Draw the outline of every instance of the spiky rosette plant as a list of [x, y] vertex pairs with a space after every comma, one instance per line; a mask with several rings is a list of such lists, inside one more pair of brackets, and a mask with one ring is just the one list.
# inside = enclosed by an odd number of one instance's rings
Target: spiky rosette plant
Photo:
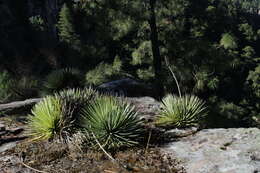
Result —
[[90, 87], [88, 88], [81, 89], [79, 88], [74, 88], [61, 91], [60, 92], [55, 94], [56, 96], [61, 98], [61, 99], [66, 101], [69, 102], [73, 102], [77, 104], [86, 104], [86, 101], [91, 100], [97, 97], [98, 95], [97, 91], [96, 91]]
[[52, 96], [48, 96], [34, 106], [32, 110], [30, 115], [28, 117], [28, 127], [27, 131], [29, 136], [30, 136], [35, 140], [41, 140], [50, 139], [54, 137], [56, 135], [60, 135], [60, 133], [62, 129], [61, 123], [62, 111], [63, 113], [61, 100], [57, 97]]
[[127, 103], [123, 101], [110, 96], [102, 96], [97, 99], [91, 104], [85, 107], [82, 112], [82, 124], [81, 124], [88, 136], [96, 138], [99, 143], [105, 148], [111, 150], [116, 149], [122, 147], [127, 147], [132, 146], [138, 144], [138, 140], [141, 136], [142, 132], [141, 121], [137, 116], [137, 112], [134, 111], [134, 107]]
[[98, 92], [91, 88], [87, 88], [81, 89], [78, 88], [74, 89], [70, 89], [64, 90], [60, 92], [55, 94], [55, 96], [61, 99], [62, 103], [64, 106], [64, 113], [62, 118], [64, 122], [69, 122], [66, 124], [73, 124], [74, 128], [75, 127], [77, 126], [77, 122], [79, 119], [79, 114], [84, 106], [88, 104], [92, 101], [97, 97], [98, 97]]
[[168, 95], [162, 99], [162, 110], [158, 119], [156, 123], [157, 125], [167, 127], [183, 127], [196, 126], [202, 118], [206, 116], [207, 114], [205, 103], [205, 102], [198, 98], [198, 97], [191, 95], [187, 95], [180, 97], [179, 97], [172, 95]]
[[65, 89], [74, 88], [80, 88], [84, 86], [84, 77], [82, 77], [82, 75], [77, 69], [71, 68], [64, 68], [66, 69], [62, 69], [51, 72], [46, 78], [45, 82], [44, 83], [44, 94], [51, 94], [55, 92], [58, 92]]
[[62, 139], [65, 139], [71, 135], [77, 130], [77, 121], [82, 108], [86, 105], [98, 95], [94, 90], [90, 88], [84, 89], [70, 89], [62, 91], [58, 93], [54, 94], [54, 96], [48, 96], [38, 103], [33, 107], [32, 112], [28, 117], [28, 134], [34, 138], [35, 140], [39, 140], [50, 139], [56, 136]]

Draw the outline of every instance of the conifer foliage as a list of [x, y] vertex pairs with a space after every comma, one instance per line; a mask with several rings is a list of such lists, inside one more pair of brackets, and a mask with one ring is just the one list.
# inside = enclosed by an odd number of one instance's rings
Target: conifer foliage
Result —
[[[0, 48], [0, 71], [6, 71], [16, 78], [23, 76], [35, 79], [40, 79], [50, 73], [50, 69], [61, 69], [67, 67], [77, 68], [86, 75], [82, 79], [88, 79], [84, 84], [97, 86], [105, 82], [130, 76], [150, 85], [157, 89], [157, 96], [163, 92], [177, 94], [178, 90], [168, 69], [170, 67], [178, 80], [182, 92], [197, 96], [209, 103], [208, 109], [214, 125], [220, 127], [224, 126], [221, 120], [238, 121], [238, 126], [248, 126], [255, 115], [259, 115], [259, 85], [260, 29], [259, 0], [165, 0], [161, 1], [157, 0], [138, 1], [124, 0], [77, 0], [61, 2], [55, 9], [47, 10], [43, 0], [32, 1], [35, 8], [29, 12], [26, 1], [17, 1], [10, 3], [4, 0], [0, 5]], [[115, 68], [111, 64], [118, 59], [120, 60], [119, 67]], [[7, 88], [9, 82], [5, 84], [0, 84], [2, 88]], [[57, 75], [50, 83], [56, 84]], [[58, 35], [60, 39], [54, 38], [50, 33]], [[60, 79], [67, 75], [58, 75]], [[58, 1], [47, 1], [53, 3]], [[12, 98], [7, 95], [8, 99]]]
[[73, 16], [71, 11], [67, 4], [64, 4], [61, 9], [59, 16], [58, 26], [59, 34], [58, 32], [61, 41], [68, 44], [70, 46], [71, 46], [76, 49], [79, 49], [80, 43], [79, 37], [76, 33], [73, 21]]

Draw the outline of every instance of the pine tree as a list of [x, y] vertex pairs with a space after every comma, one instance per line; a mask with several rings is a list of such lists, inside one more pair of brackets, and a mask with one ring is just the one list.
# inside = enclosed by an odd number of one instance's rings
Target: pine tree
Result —
[[66, 43], [73, 48], [77, 50], [81, 49], [80, 48], [80, 43], [79, 36], [76, 34], [75, 29], [73, 23], [73, 17], [69, 8], [65, 3], [60, 11], [58, 24], [59, 34], [60, 41]]

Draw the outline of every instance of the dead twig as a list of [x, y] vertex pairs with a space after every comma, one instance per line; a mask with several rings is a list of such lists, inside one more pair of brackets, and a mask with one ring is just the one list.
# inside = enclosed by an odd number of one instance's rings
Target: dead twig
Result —
[[124, 164], [114, 159], [102, 146], [99, 142], [94, 133], [92, 131], [92, 136], [93, 136], [96, 142], [101, 149], [107, 156], [112, 161], [115, 163], [116, 163], [120, 166], [127, 170], [131, 170], [131, 168], [127, 165]]
[[108, 170], [104, 170], [104, 172], [111, 173], [116, 173], [116, 172]]
[[179, 95], [179, 97], [182, 97], [181, 91], [179, 85], [179, 83], [175, 74], [170, 66], [168, 59], [165, 57], [165, 62], [167, 67], [171, 73], [174, 79], [177, 86], [178, 91]]
[[96, 137], [94, 133], [92, 131], [92, 134], [96, 142], [104, 153], [106, 154], [109, 159], [110, 159], [114, 162], [116, 162], [116, 160], [107, 152], [106, 151], [99, 142]]
[[34, 168], [33, 168], [21, 161], [20, 163], [24, 166], [27, 167], [27, 168], [32, 170], [36, 172], [43, 173], [49, 173], [47, 172], [38, 170]]
[[149, 131], [149, 134], [146, 146], [144, 154], [146, 154], [149, 147], [151, 137], [152, 131]]

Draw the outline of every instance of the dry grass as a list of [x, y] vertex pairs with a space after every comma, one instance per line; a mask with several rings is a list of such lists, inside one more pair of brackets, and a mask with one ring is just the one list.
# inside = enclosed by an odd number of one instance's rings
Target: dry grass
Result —
[[68, 146], [62, 143], [56, 142], [39, 142], [37, 143], [23, 143], [19, 145], [14, 149], [7, 153], [20, 157], [25, 164], [35, 169], [42, 171], [53, 173], [78, 173], [82, 172], [93, 173], [128, 173], [132, 172], [147, 173], [184, 173], [184, 170], [178, 169], [177, 168], [179, 164], [176, 160], [173, 159], [169, 156], [161, 153], [159, 149], [155, 148], [150, 148], [145, 153], [143, 149], [138, 148], [119, 152], [113, 154], [113, 156], [117, 162], [110, 161], [105, 154], [101, 152], [90, 150], [79, 151], [74, 150], [70, 150]]

